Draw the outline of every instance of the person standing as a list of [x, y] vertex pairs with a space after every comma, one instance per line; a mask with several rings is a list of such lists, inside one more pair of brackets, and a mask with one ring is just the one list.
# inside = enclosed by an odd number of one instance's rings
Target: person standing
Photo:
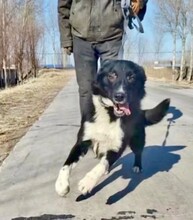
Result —
[[[122, 44], [122, 38], [124, 30], [123, 24], [124, 20], [121, 7], [121, 0], [58, 0], [58, 17], [60, 34], [61, 46], [68, 55], [69, 55], [73, 52], [75, 64], [76, 76], [79, 89], [79, 98], [81, 115], [83, 116], [87, 105], [91, 96], [91, 91], [92, 83], [97, 72], [98, 66], [98, 60], [102, 61], [108, 59], [117, 59], [118, 57], [119, 50]], [[131, 7], [134, 14], [138, 14], [143, 7], [143, 0], [131, 0]]]

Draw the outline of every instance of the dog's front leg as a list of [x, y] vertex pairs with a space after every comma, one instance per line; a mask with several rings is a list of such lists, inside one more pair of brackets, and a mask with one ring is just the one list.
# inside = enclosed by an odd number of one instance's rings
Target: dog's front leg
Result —
[[145, 132], [143, 129], [142, 131], [135, 135], [131, 138], [130, 147], [133, 152], [135, 156], [134, 164], [133, 167], [133, 171], [134, 173], [138, 173], [142, 172], [142, 154], [145, 143]]
[[91, 192], [92, 190], [100, 180], [102, 176], [108, 173], [109, 169], [114, 162], [119, 158], [122, 152], [120, 152], [108, 151], [106, 155], [101, 158], [100, 163], [95, 166], [90, 172], [88, 172], [82, 180], [80, 180], [78, 187], [79, 191], [84, 195]]
[[83, 141], [80, 143], [76, 143], [74, 147], [72, 149], [66, 161], [61, 169], [60, 169], [58, 177], [55, 184], [55, 189], [57, 193], [61, 196], [63, 196], [67, 194], [70, 191], [69, 178], [71, 170], [73, 169], [80, 159], [82, 157], [87, 153], [88, 149], [91, 144], [91, 141], [89, 140], [87, 141]]

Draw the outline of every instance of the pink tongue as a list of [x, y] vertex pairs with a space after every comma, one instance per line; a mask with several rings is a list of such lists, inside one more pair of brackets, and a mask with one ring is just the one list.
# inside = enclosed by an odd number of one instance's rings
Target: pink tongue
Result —
[[130, 109], [128, 108], [130, 107], [123, 106], [119, 106], [119, 109], [123, 111], [126, 115], [130, 115], [131, 113]]

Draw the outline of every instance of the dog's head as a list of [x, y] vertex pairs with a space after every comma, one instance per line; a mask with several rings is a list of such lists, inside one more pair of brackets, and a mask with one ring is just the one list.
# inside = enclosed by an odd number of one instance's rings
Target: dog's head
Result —
[[99, 96], [101, 104], [108, 108], [113, 108], [114, 115], [118, 117], [121, 117], [125, 115], [130, 115], [135, 108], [138, 105], [145, 94], [144, 86], [146, 79], [144, 69], [140, 66], [130, 61], [118, 60], [107, 60], [102, 63], [93, 86], [93, 94]]

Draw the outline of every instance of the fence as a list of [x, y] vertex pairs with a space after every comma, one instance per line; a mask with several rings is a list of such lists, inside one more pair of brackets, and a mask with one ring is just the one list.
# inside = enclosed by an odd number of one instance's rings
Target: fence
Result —
[[[173, 54], [173, 53], [169, 51], [161, 52], [155, 53], [157, 52], [152, 52], [142, 51], [138, 52], [136, 51], [130, 50], [127, 48], [124, 49], [123, 59], [129, 60], [133, 61], [142, 65], [147, 64], [155, 65], [154, 64], [155, 62], [164, 63], [170, 64], [172, 60]], [[65, 56], [64, 54], [60, 53], [39, 53], [38, 56], [39, 63], [42, 68], [42, 66], [53, 67], [73, 67], [74, 63], [73, 54], [70, 56]], [[180, 64], [181, 52], [177, 52], [176, 55], [176, 61], [178, 65]], [[186, 59], [187, 61], [189, 56], [188, 55]]]
[[38, 62], [40, 67], [49, 68], [63, 68], [74, 67], [74, 62], [73, 55], [69, 56], [65, 55], [67, 54], [59, 53], [44, 53], [42, 54], [38, 53]]
[[[134, 52], [127, 49], [129, 48], [125, 48], [124, 53], [123, 59], [130, 60], [136, 62], [141, 65], [151, 66], [155, 67], [158, 66], [167, 67], [171, 67], [172, 53], [173, 52], [161, 52], [157, 53], [153, 52], [142, 51]], [[74, 66], [74, 62], [73, 55], [69, 56], [64, 55], [66, 54], [60, 53], [37, 53], [39, 66], [41, 68], [73, 68]], [[9, 69], [9, 68], [6, 70], [7, 74], [7, 85], [9, 86], [13, 86], [18, 84], [18, 72], [15, 68]], [[3, 70], [0, 70], [0, 88], [5, 88], [5, 75]], [[177, 52], [176, 55], [176, 65], [180, 67], [180, 62], [181, 52]], [[186, 58], [187, 62], [189, 57], [187, 52]], [[26, 69], [27, 74], [29, 73]]]

